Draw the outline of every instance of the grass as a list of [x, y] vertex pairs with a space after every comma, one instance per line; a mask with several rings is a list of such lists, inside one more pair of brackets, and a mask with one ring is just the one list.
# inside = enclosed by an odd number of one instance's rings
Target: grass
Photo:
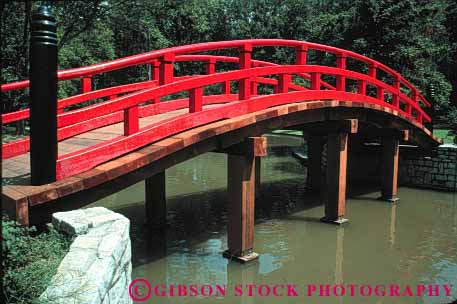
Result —
[[444, 144], [450, 144], [455, 143], [455, 139], [456, 135], [452, 133], [449, 129], [434, 129], [433, 132], [433, 134], [437, 137], [442, 139]]

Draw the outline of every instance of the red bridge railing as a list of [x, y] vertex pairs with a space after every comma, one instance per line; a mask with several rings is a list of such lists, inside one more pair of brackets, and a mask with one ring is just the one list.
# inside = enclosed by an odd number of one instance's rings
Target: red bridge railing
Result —
[[[401, 113], [407, 118], [420, 124], [432, 121], [422, 108], [431, 105], [416, 88], [395, 71], [379, 62], [353, 52], [319, 44], [298, 41], [274, 39], [258, 39], [204, 43], [177, 47], [145, 53], [91, 66], [57, 72], [59, 81], [81, 79], [81, 94], [58, 100], [58, 141], [63, 140], [94, 129], [122, 122], [124, 126], [124, 135], [77, 151], [59, 156], [56, 160], [57, 179], [62, 179], [89, 169], [97, 165], [151, 143], [193, 127], [283, 104], [301, 101], [331, 99], [353, 101], [383, 105]], [[151, 65], [152, 80], [96, 90], [92, 90], [92, 76], [139, 65]], [[252, 59], [252, 49], [269, 46], [295, 48], [295, 65], [280, 65]], [[174, 62], [196, 61], [206, 63], [206, 75], [174, 76]], [[3, 160], [29, 152], [29, 138], [23, 138], [3, 144]], [[334, 67], [322, 65], [307, 65], [307, 55], [310, 50], [334, 54], [336, 63]], [[140, 128], [139, 119], [188, 107], [188, 113], [162, 120]], [[2, 123], [6, 124], [29, 118], [29, 109], [2, 114]], [[223, 49], [238, 49], [238, 57], [195, 54]], [[2, 92], [28, 88], [29, 80], [1, 85]], [[217, 73], [216, 64], [221, 62], [238, 63], [239, 69]], [[347, 69], [348, 60], [359, 62], [366, 67], [367, 74]], [[203, 95], [204, 87], [221, 85], [221, 94]], [[273, 87], [273, 94], [259, 95], [257, 89], [259, 84]], [[102, 102], [71, 110], [67, 108], [95, 99], [106, 99]], [[161, 102], [161, 98], [186, 91], [188, 97]], [[378, 78], [378, 70], [383, 71], [392, 81], [386, 82]], [[231, 82], [238, 82], [237, 94], [231, 93]], [[335, 86], [323, 80], [329, 77], [336, 79]], [[358, 84], [355, 88], [346, 85], [347, 80]], [[376, 92], [376, 96], [370, 96], [368, 88]], [[222, 104], [217, 107], [203, 108], [212, 104]], [[298, 78], [305, 79], [299, 83], [294, 82]]]

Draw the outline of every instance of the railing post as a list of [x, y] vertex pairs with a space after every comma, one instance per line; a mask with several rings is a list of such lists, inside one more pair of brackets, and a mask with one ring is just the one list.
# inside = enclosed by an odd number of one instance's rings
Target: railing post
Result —
[[358, 94], [365, 95], [366, 95], [366, 81], [364, 80], [359, 80], [357, 84], [358, 84]]
[[222, 94], [231, 94], [231, 85], [230, 81], [226, 81], [222, 83]]
[[281, 74], [279, 75], [278, 86], [278, 93], [287, 93], [289, 88], [289, 84], [291, 80], [291, 75], [287, 74]]
[[395, 75], [394, 84], [395, 91], [392, 98], [392, 104], [393, 106], [398, 108], [400, 105], [400, 77], [397, 75]]
[[[411, 98], [416, 105], [419, 103], [418, 98], [419, 100], [419, 95], [417, 89], [414, 88], [412, 91], [412, 95]], [[407, 103], [406, 105], [406, 109], [405, 109], [408, 115], [412, 115], [412, 105], [411, 105]], [[422, 118], [420, 113], [416, 114], [418, 115], [417, 119], [422, 123]]]
[[368, 74], [369, 76], [375, 78], [376, 80], [377, 76], [377, 65], [374, 63], [370, 64], [369, 63], [368, 70]]
[[256, 96], [258, 94], [257, 89], [258, 85], [257, 87], [256, 77], [251, 77], [251, 81], [250, 88], [251, 90], [250, 95], [252, 96]]
[[175, 59], [175, 55], [172, 53], [165, 53], [161, 58], [160, 70], [159, 75], [159, 83], [160, 85], [164, 85], [173, 82], [174, 68], [173, 64]]
[[296, 59], [295, 61], [297, 65], [306, 65], [307, 63], [307, 50], [308, 50], [307, 46], [303, 45], [300, 45], [295, 48]]
[[321, 74], [317, 72], [312, 72], [311, 75], [311, 82], [310, 89], [313, 90], [320, 90], [321, 86]]
[[[245, 44], [240, 48], [239, 53], [240, 51], [239, 60], [239, 65], [240, 69], [248, 69], [251, 67], [251, 63], [252, 45], [248, 44]], [[243, 100], [251, 98], [250, 97], [250, 79], [251, 78], [247, 77], [240, 80], [239, 81], [239, 100]]]
[[82, 93], [86, 93], [91, 91], [92, 89], [92, 80], [91, 76], [85, 76], [81, 78], [81, 89]]
[[[151, 61], [150, 66], [150, 80], [153, 81], [151, 80], [157, 81], [157, 85], [159, 85], [160, 73], [160, 64], [159, 60], [155, 59]], [[152, 103], [156, 103], [160, 102], [160, 98], [154, 98], [152, 101]]]
[[383, 102], [385, 101], [384, 96], [384, 89], [381, 87], [377, 87], [377, 99], [378, 99]]
[[199, 87], [200, 88], [194, 88], [189, 91], [189, 113], [193, 113], [198, 112], [202, 110], [202, 102], [203, 88]]
[[128, 136], [133, 134], [139, 131], [139, 109], [138, 105], [135, 105], [124, 110], [124, 136]]
[[[373, 63], [369, 65], [368, 74], [369, 76], [374, 78], [377, 79], [377, 65], [374, 63]], [[377, 87], [377, 99], [378, 99], [384, 102], [384, 89], [380, 87]]]
[[31, 181], [32, 185], [40, 185], [56, 181], [56, 164], [58, 147], [57, 134], [57, 57], [58, 57], [56, 28], [55, 19], [52, 15], [50, 7], [42, 5], [32, 16], [31, 27], [30, 58], [30, 94], [31, 98], [30, 113], [31, 132], [30, 133], [30, 149]]
[[159, 80], [160, 71], [159, 70], [160, 66], [160, 62], [156, 59], [155, 59], [151, 61], [150, 66], [151, 69], [150, 80]]
[[[341, 91], [345, 91], [346, 89], [346, 84], [345, 80], [346, 80], [345, 76], [339, 75], [336, 80], [336, 90]], [[340, 69], [346, 69], [346, 55], [344, 54], [338, 54], [337, 56], [336, 63], [336, 67]]]
[[215, 58], [210, 58], [206, 63], [206, 74], [214, 74], [215, 72], [215, 66], [216, 62]]

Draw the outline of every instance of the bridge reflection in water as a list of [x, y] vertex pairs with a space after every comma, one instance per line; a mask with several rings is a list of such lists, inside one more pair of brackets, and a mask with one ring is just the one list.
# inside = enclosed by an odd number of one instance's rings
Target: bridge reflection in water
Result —
[[[286, 298], [236, 297], [230, 291], [235, 284], [266, 284], [295, 283], [301, 286], [308, 284], [419, 284], [440, 283], [457, 284], [457, 239], [449, 232], [457, 229], [457, 198], [455, 194], [400, 188], [401, 203], [390, 205], [376, 200], [378, 194], [366, 188], [363, 192], [349, 184], [350, 193], [363, 194], [354, 198], [350, 195], [347, 206], [352, 222], [346, 226], [321, 225], [318, 220], [324, 209], [318, 198], [307, 193], [303, 186], [303, 166], [291, 156], [292, 150], [281, 146], [299, 147], [303, 142], [300, 138], [268, 136], [270, 145], [269, 154], [262, 162], [262, 179], [261, 192], [256, 201], [255, 247], [260, 256], [258, 261], [242, 265], [229, 262], [219, 254], [226, 249], [227, 197], [225, 188], [226, 176], [222, 169], [226, 167], [226, 157], [220, 154], [208, 153], [167, 170], [168, 210], [169, 229], [163, 232], [152, 231], [143, 229], [144, 216], [142, 199], [143, 187], [141, 183], [95, 204], [110, 207], [123, 206], [118, 210], [132, 218], [134, 264], [133, 277], [146, 277], [154, 283], [175, 284], [227, 284], [229, 292], [225, 299], [204, 299], [205, 303], [270, 303], [287, 302]], [[365, 298], [336, 297], [325, 298], [301, 296], [290, 302], [321, 303], [426, 303], [447, 302], [442, 298]], [[160, 299], [160, 303], [192, 303], [198, 299], [173, 297]], [[158, 299], [154, 297], [149, 303], [157, 303]]]

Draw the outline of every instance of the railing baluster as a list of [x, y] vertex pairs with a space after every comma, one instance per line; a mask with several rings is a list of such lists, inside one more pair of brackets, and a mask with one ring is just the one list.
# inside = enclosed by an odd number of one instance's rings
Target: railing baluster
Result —
[[[377, 65], [374, 63], [373, 63], [369, 65], [368, 74], [369, 76], [375, 78], [373, 79], [377, 79]], [[384, 102], [384, 89], [380, 87], [377, 87], [377, 99], [382, 100], [380, 101]]]
[[135, 105], [135, 106], [128, 108], [124, 110], [124, 136], [132, 135], [133, 134], [139, 131], [139, 116], [138, 105]]
[[366, 81], [364, 80], [358, 80], [358, 94], [365, 95], [366, 95]]
[[312, 72], [311, 75], [311, 82], [310, 89], [313, 90], [320, 90], [321, 86], [321, 74], [317, 72]]
[[201, 87], [197, 88], [194, 88], [189, 91], [189, 113], [193, 113], [197, 112], [202, 111], [202, 104], [203, 88]]
[[370, 64], [369, 63], [368, 70], [368, 74], [369, 76], [375, 78], [376, 80], [377, 76], [377, 65], [374, 63]]
[[421, 113], [419, 112], [417, 112], [417, 118], [416, 116], [417, 121], [421, 124], [423, 123], [423, 117]]
[[291, 75], [287, 74], [281, 74], [279, 75], [278, 86], [278, 93], [287, 93], [289, 89], [289, 85], [291, 80]]
[[377, 99], [378, 99], [383, 102], [385, 101], [384, 96], [385, 98], [384, 93], [384, 89], [380, 87], [377, 87]]
[[[341, 75], [338, 75], [336, 81], [336, 89], [339, 91], [345, 91], [346, 89], [346, 87], [345, 76]], [[342, 69], [346, 69], [346, 54], [342, 53], [344, 54], [338, 54], [337, 56], [336, 63], [336, 67]]]
[[174, 68], [173, 64], [175, 59], [175, 55], [172, 53], [166, 53], [160, 58], [161, 62], [159, 70], [160, 70], [159, 75], [159, 83], [160, 85], [164, 85], [172, 82], [173, 81], [174, 73]]
[[155, 59], [151, 61], [150, 65], [151, 71], [150, 80], [159, 80], [160, 76], [160, 61], [156, 59]]
[[400, 81], [400, 77], [397, 75], [395, 75], [394, 83], [393, 85], [395, 89], [395, 91], [392, 98], [392, 104], [393, 106], [398, 108], [400, 105], [400, 95], [399, 97], [400, 91], [400, 85], [401, 85]]
[[230, 81], [226, 81], [221, 84], [222, 86], [222, 94], [231, 94], [231, 83]]
[[412, 116], [412, 106], [408, 103], [406, 103], [405, 108], [405, 112], [410, 116]]
[[296, 57], [295, 61], [297, 65], [306, 65], [307, 63], [307, 50], [308, 50], [307, 46], [303, 45], [302, 45], [295, 47]]
[[91, 76], [83, 76], [81, 80], [81, 87], [82, 93], [86, 93], [91, 91], [92, 89], [92, 80]]
[[210, 58], [206, 63], [206, 74], [214, 74], [215, 72], [215, 66], [216, 62], [215, 58]]
[[[151, 71], [150, 76], [150, 80], [152, 80], [157, 81], [157, 85], [159, 84], [160, 78], [160, 61], [156, 59], [155, 59], [151, 61], [150, 65]], [[160, 98], [154, 98], [153, 100], [152, 98], [152, 103], [156, 103], [160, 102]]]
[[250, 90], [251, 88], [251, 96], [256, 96], [258, 93], [257, 88], [258, 90], [257, 81], [256, 83], [256, 79], [257, 78], [253, 77], [251, 79]]
[[[251, 65], [252, 45], [248, 44], [244, 44], [240, 49], [239, 52], [239, 65], [240, 69], [248, 69], [252, 66]], [[239, 100], [243, 100], [251, 98], [250, 97], [250, 79], [251, 78], [247, 77], [240, 80], [239, 81]]]

